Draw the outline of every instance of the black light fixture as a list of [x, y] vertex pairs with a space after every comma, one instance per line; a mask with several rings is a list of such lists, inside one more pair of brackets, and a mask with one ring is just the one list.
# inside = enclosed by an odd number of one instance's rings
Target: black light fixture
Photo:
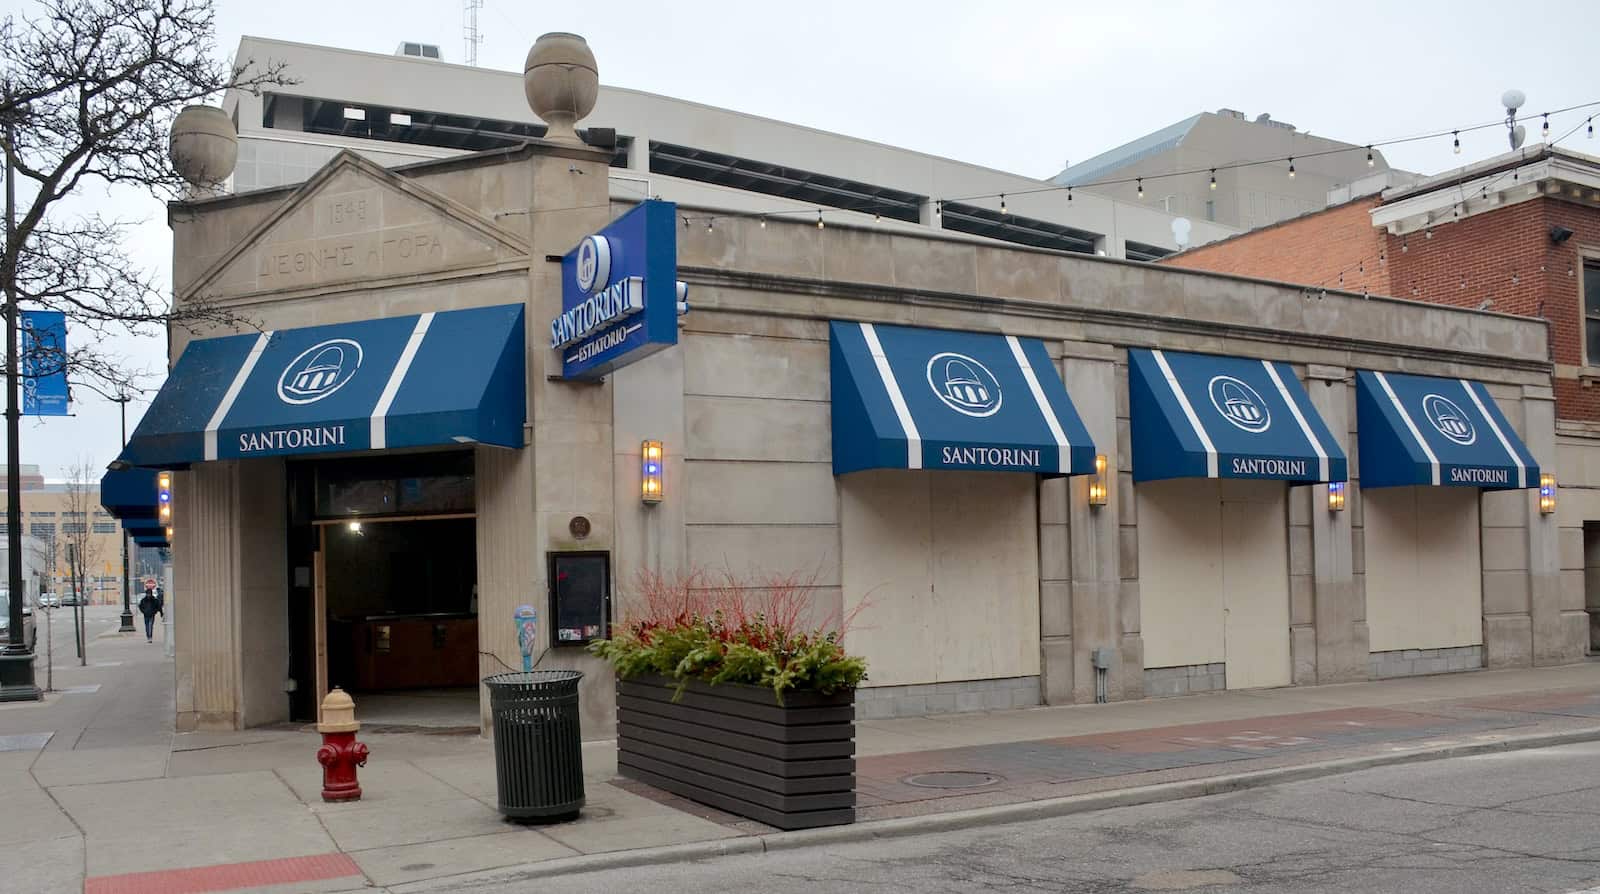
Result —
[[602, 149], [617, 149], [617, 134], [615, 128], [607, 127], [591, 127], [584, 130], [580, 135], [585, 143], [592, 147]]
[[1552, 245], [1560, 245], [1567, 241], [1574, 233], [1574, 231], [1566, 227], [1558, 225], [1552, 225], [1549, 230], [1549, 237]]

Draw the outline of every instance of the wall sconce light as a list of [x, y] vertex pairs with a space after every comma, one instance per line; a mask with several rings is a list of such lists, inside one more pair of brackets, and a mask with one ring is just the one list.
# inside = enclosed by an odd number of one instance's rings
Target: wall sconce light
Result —
[[1108, 489], [1105, 476], [1107, 465], [1107, 456], [1100, 454], [1095, 457], [1095, 472], [1088, 484], [1088, 504], [1092, 507], [1106, 506], [1108, 500]]
[[1345, 510], [1346, 504], [1346, 492], [1347, 482], [1328, 482], [1328, 511], [1333, 512], [1340, 512]]
[[163, 524], [170, 525], [172, 518], [172, 508], [171, 504], [172, 498], [171, 488], [172, 480], [170, 473], [164, 471], [158, 475], [157, 483], [158, 487], [158, 509], [159, 519]]
[[642, 441], [641, 454], [641, 501], [646, 504], [655, 504], [661, 502], [663, 498], [662, 472], [663, 460], [662, 442], [654, 440]]
[[1556, 510], [1556, 480], [1554, 475], [1549, 473], [1543, 473], [1540, 478], [1539, 499], [1539, 509], [1541, 514], [1548, 515], [1553, 514]]

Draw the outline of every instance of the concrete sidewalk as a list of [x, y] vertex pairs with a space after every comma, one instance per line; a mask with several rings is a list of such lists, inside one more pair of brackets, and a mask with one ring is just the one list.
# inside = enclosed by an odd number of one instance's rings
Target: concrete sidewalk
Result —
[[[363, 736], [374, 756], [360, 775], [366, 798], [354, 804], [323, 804], [315, 734], [299, 728], [171, 735], [157, 743], [143, 730], [126, 746], [110, 744], [111, 732], [71, 713], [73, 694], [25, 712], [0, 709], [0, 793], [10, 808], [0, 818], [0, 836], [26, 843], [26, 856], [0, 855], [0, 875], [24, 890], [89, 892], [431, 890], [462, 888], [482, 878], [530, 877], [618, 863], [681, 859], [977, 823], [1092, 807], [1109, 794], [1143, 798], [1184, 797], [1285, 772], [1312, 773], [1455, 750], [1566, 738], [1600, 738], [1600, 663], [1546, 669], [1484, 672], [1383, 682], [1229, 693], [1178, 699], [862, 722], [858, 726], [859, 824], [811, 833], [781, 833], [616, 777], [613, 743], [589, 743], [584, 750], [588, 805], [576, 822], [536, 828], [509, 824], [496, 814], [492, 745], [475, 735], [382, 732]], [[144, 676], [170, 688], [170, 668], [141, 641], [103, 647], [127, 652], [123, 664], [75, 672], [137, 691]], [[52, 719], [83, 725], [75, 738], [94, 747], [65, 744]]]

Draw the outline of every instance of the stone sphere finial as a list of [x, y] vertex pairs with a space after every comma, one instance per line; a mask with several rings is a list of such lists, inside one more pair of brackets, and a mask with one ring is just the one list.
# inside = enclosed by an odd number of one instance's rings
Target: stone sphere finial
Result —
[[592, 111], [598, 96], [598, 70], [595, 58], [583, 37], [572, 33], [554, 32], [540, 36], [527, 55], [524, 76], [526, 97], [534, 113], [548, 125], [546, 140], [581, 144], [574, 125]]
[[178, 173], [198, 192], [205, 194], [216, 192], [220, 186], [234, 171], [238, 154], [238, 137], [232, 121], [222, 109], [203, 105], [191, 105], [182, 109], [173, 122], [170, 138], [169, 155]]

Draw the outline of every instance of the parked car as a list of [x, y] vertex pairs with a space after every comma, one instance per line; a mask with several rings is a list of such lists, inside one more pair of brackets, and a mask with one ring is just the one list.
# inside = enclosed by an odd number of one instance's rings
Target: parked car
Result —
[[[37, 639], [37, 629], [32, 605], [25, 602], [23, 608], [23, 638], [31, 651], [36, 645]], [[4, 606], [5, 610], [0, 612], [0, 638], [8, 642], [10, 634], [9, 621], [9, 591], [0, 590], [0, 606]]]
[[61, 598], [55, 593], [48, 592], [41, 595], [38, 601], [38, 606], [43, 609], [52, 609], [61, 607]]
[[60, 606], [76, 606], [80, 604], [80, 598], [78, 594], [74, 592], [69, 592], [60, 598]]

